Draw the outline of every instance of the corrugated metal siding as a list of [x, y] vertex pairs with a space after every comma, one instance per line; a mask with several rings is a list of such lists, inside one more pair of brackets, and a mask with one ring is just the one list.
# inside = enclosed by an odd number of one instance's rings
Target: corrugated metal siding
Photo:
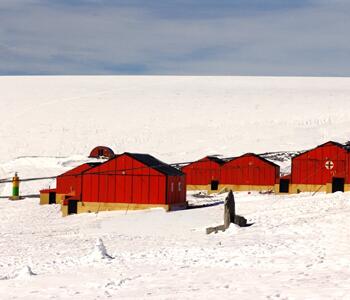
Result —
[[[341, 147], [330, 143], [328, 143], [295, 157], [292, 161], [292, 169], [291, 182], [294, 184], [315, 184], [320, 185], [332, 182], [332, 177], [341, 177], [345, 178], [345, 182], [349, 184], [349, 178], [348, 174], [349, 166], [349, 155], [347, 151]], [[333, 169], [326, 169], [326, 162], [331, 161], [334, 165]]]
[[181, 203], [185, 202], [186, 194], [179, 191], [175, 191], [169, 194], [169, 189], [167, 189], [167, 178], [172, 178], [168, 182], [176, 182], [176, 180], [185, 180], [185, 176], [167, 176], [154, 169], [143, 164], [127, 155], [121, 155], [93, 169], [86, 172], [83, 177], [83, 194], [82, 201], [89, 202], [104, 202], [150, 204], [168, 204], [167, 201], [173, 201], [170, 203]]
[[81, 174], [85, 171], [92, 168], [89, 164], [83, 164], [57, 177], [56, 186], [57, 194], [71, 194], [75, 196], [80, 196], [81, 190]]
[[220, 170], [221, 166], [217, 163], [206, 158], [200, 160], [192, 163], [182, 168], [182, 170], [186, 175], [186, 184], [191, 185], [206, 185], [210, 184], [212, 180], [216, 180], [220, 181]]
[[266, 162], [266, 161], [260, 159], [254, 155], [248, 156], [247, 155], [240, 157], [236, 158], [224, 164], [221, 169], [221, 181], [223, 184], [242, 185], [273, 185], [278, 182], [279, 176], [279, 167]]

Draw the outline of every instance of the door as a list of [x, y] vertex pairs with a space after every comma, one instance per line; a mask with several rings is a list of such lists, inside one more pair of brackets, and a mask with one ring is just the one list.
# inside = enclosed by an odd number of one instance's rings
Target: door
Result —
[[279, 192], [282, 193], [289, 193], [289, 188], [290, 180], [288, 179], [281, 179], [280, 181]]
[[341, 191], [339, 192], [344, 192], [345, 179], [343, 178], [335, 178], [334, 176], [332, 184], [332, 193], [338, 192]]
[[218, 190], [219, 183], [220, 182], [216, 180], [212, 180], [211, 183], [211, 190]]
[[75, 214], [77, 214], [77, 207], [78, 201], [74, 200], [69, 200], [68, 203], [68, 215]]
[[56, 204], [56, 193], [54, 192], [50, 192], [49, 195], [49, 204]]

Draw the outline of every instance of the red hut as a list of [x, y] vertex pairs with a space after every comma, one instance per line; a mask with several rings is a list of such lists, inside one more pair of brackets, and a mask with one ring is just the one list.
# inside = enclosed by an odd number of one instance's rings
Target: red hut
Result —
[[200, 190], [217, 191], [220, 183], [220, 169], [224, 162], [224, 161], [215, 156], [207, 156], [197, 161], [183, 167], [182, 170], [186, 175], [187, 190]]
[[115, 155], [112, 149], [108, 147], [104, 146], [96, 146], [91, 152], [89, 156], [91, 158], [106, 158], [110, 159], [114, 157]]
[[226, 188], [227, 189], [231, 189], [235, 191], [273, 191], [279, 180], [280, 167], [277, 165], [253, 153], [249, 153], [233, 159], [225, 163], [221, 168], [221, 182], [220, 189]]
[[77, 167], [62, 174], [57, 177], [56, 186], [56, 203], [62, 203], [67, 197], [74, 196], [80, 196], [81, 194], [82, 178], [82, 174], [88, 170], [89, 170], [101, 164], [99, 163], [86, 163]]
[[292, 193], [303, 192], [314, 192], [319, 191], [328, 192], [332, 192], [349, 190], [350, 179], [349, 173], [350, 167], [349, 150], [348, 146], [331, 141], [305, 152], [293, 158], [292, 162], [291, 185], [290, 189]]
[[163, 207], [168, 210], [172, 209], [179, 206], [187, 206], [186, 199], [185, 175], [180, 171], [170, 166], [147, 154], [124, 153], [116, 156], [112, 159], [86, 171], [82, 175], [82, 183], [80, 196], [74, 197], [65, 202], [63, 208], [63, 213], [66, 214], [107, 210], [122, 210], [143, 209], [153, 207]]
[[101, 163], [85, 163], [70, 170], [58, 176], [56, 180], [56, 189], [46, 189], [40, 191], [40, 204], [60, 204], [68, 197], [75, 196], [79, 196], [81, 192], [81, 187], [82, 177], [81, 177], [84, 172], [100, 164]]

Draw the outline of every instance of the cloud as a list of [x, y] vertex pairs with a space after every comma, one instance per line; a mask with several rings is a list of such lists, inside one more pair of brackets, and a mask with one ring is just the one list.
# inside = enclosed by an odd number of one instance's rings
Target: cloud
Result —
[[151, 1], [129, 1], [77, 0], [65, 1], [33, 0], [29, 1], [19, 0], [7, 1], [3, 0], [0, 5], [0, 74], [176, 74], [199, 75], [302, 75], [329, 76], [350, 76], [350, 44], [347, 31], [350, 26], [348, 16], [350, 5], [345, 1], [335, 1], [330, 4], [326, 1], [279, 1], [275, 0], [257, 1], [213, 1], [209, 0]]

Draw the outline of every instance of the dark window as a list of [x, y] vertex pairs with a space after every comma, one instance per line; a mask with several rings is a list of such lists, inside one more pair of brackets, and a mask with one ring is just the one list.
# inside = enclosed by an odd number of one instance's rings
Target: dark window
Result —
[[212, 181], [211, 182], [211, 190], [218, 190], [219, 182], [220, 181], [214, 180]]

